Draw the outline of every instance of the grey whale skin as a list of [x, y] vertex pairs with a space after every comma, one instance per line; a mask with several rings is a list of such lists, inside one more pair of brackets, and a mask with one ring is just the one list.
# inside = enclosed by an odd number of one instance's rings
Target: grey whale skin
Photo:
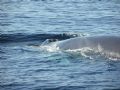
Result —
[[57, 48], [58, 46], [60, 50], [70, 50], [68, 49], [72, 50], [79, 49], [86, 47], [88, 47], [94, 50], [97, 50], [103, 52], [107, 52], [111, 53], [110, 52], [119, 54], [120, 56], [120, 37], [116, 36], [94, 36], [92, 37], [78, 37], [65, 40], [61, 41], [58, 41], [57, 46]]

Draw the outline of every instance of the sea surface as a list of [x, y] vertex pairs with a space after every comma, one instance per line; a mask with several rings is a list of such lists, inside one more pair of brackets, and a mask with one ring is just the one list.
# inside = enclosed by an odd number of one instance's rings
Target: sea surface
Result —
[[57, 50], [53, 47], [46, 47], [42, 48], [41, 44], [45, 43], [47, 39], [63, 40], [75, 37], [94, 36], [104, 35], [113, 36], [120, 36], [120, 0], [0, 0], [0, 90], [120, 90], [120, 59], [112, 59], [102, 55], [98, 53], [87, 53], [87, 55], [83, 52], [68, 52]]

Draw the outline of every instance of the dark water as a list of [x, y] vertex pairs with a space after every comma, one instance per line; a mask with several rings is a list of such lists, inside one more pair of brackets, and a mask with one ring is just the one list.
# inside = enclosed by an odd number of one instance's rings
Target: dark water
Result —
[[55, 39], [62, 40], [78, 36], [109, 35], [114, 36], [112, 35], [119, 36], [120, 34], [120, 0], [0, 0], [0, 90], [60, 90], [120, 90], [120, 59], [112, 60], [103, 56], [99, 54], [95, 54], [91, 55], [92, 58], [84, 56], [80, 53], [68, 53], [60, 51], [51, 51], [43, 50], [38, 46], [47, 39]]

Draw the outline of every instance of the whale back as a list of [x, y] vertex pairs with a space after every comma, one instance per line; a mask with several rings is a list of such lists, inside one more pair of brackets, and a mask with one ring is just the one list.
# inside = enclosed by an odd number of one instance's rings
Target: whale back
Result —
[[89, 44], [95, 47], [96, 45], [97, 49], [99, 45], [103, 50], [114, 52], [119, 52], [120, 54], [120, 37], [114, 36], [100, 36], [98, 37], [90, 37], [88, 38]]
[[97, 36], [93, 37], [78, 37], [65, 40], [61, 41], [58, 43], [58, 47], [63, 50], [67, 50], [70, 49], [71, 50], [78, 49], [86, 47], [88, 47], [92, 49], [97, 49], [98, 51], [99, 47], [100, 47], [105, 50], [109, 51], [116, 52], [120, 53], [120, 37], [114, 36]]
[[66, 50], [71, 49], [71, 50], [85, 47], [86, 43], [85, 45], [85, 38], [72, 38], [70, 39], [69, 39], [61, 41], [58, 43], [58, 47], [63, 50]]

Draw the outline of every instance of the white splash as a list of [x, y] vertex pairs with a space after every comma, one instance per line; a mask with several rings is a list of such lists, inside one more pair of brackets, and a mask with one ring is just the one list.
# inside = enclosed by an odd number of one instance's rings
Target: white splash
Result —
[[45, 44], [42, 43], [40, 47], [42, 50], [45, 50], [49, 52], [54, 52], [59, 50], [59, 47], [57, 47], [57, 43], [53, 42], [55, 43]]

